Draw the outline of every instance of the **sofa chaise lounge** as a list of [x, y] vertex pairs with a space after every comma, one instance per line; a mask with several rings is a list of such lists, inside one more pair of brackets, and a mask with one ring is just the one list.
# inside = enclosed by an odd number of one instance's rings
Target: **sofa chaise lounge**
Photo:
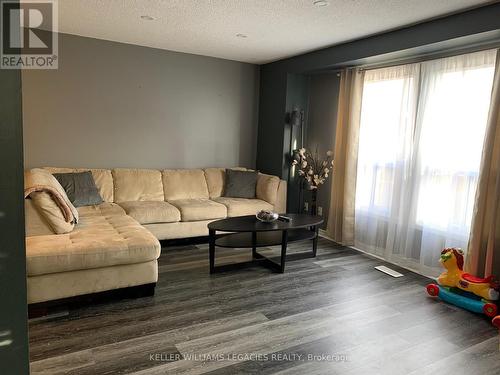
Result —
[[286, 212], [286, 182], [275, 176], [258, 173], [255, 199], [235, 198], [224, 197], [225, 168], [163, 170], [137, 169], [43, 168], [50, 173], [68, 173], [91, 171], [96, 185], [104, 202], [98, 205], [78, 207], [79, 221], [69, 233], [55, 234], [43, 214], [44, 207], [34, 204], [30, 198], [25, 200], [28, 303], [32, 304], [129, 287], [149, 285], [153, 288], [158, 278], [157, 260], [161, 249], [159, 240], [204, 236], [208, 234], [207, 223], [221, 218], [253, 214], [262, 209]]

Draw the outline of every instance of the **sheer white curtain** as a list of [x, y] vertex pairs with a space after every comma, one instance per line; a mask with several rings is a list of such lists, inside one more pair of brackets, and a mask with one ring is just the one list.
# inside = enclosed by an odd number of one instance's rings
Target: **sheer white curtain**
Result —
[[364, 80], [360, 129], [355, 212], [355, 247], [382, 257], [390, 261], [431, 276], [441, 272], [438, 264], [439, 252], [443, 247], [452, 246], [466, 248], [469, 234], [493, 79], [496, 51], [492, 50], [421, 63], [367, 71]]

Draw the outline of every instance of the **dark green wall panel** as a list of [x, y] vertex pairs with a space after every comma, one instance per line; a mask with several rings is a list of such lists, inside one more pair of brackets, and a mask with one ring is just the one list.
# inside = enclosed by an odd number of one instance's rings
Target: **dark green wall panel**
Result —
[[0, 164], [2, 168], [0, 183], [0, 329], [0, 375], [21, 375], [29, 373], [27, 330], [26, 290], [24, 231], [23, 167], [22, 133], [21, 92], [21, 79], [19, 70], [0, 70]]

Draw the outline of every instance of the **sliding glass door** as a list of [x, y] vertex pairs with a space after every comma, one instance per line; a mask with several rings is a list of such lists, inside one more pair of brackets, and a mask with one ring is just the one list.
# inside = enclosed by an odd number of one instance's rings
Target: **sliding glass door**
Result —
[[444, 247], [450, 246], [466, 248], [468, 239], [493, 79], [496, 51], [492, 50], [421, 63], [367, 71], [365, 72], [360, 129], [355, 212], [355, 246], [398, 264], [428, 275], [436, 275], [440, 270], [438, 264], [439, 252]]

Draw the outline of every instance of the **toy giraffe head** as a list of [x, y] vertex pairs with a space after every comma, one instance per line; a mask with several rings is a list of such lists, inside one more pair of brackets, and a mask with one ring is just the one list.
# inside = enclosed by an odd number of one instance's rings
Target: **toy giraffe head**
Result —
[[450, 270], [458, 268], [461, 272], [463, 270], [464, 258], [462, 249], [456, 248], [444, 248], [441, 253], [440, 261], [445, 268]]

